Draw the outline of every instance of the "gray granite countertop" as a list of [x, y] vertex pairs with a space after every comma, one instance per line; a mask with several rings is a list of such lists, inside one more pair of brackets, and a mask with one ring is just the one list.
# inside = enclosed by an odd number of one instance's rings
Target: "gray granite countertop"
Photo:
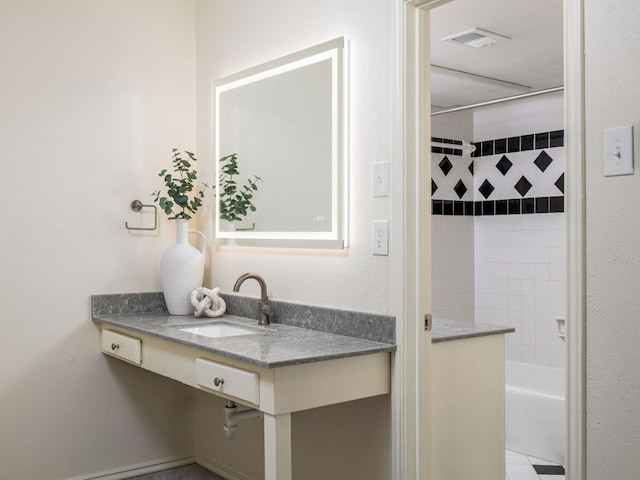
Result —
[[514, 328], [491, 325], [462, 321], [439, 319], [433, 319], [432, 334], [432, 343], [437, 343], [483, 336], [503, 334], [515, 332]]
[[[265, 326], [259, 326], [255, 320], [231, 315], [224, 315], [215, 319], [205, 319], [192, 316], [174, 316], [162, 313], [138, 313], [122, 315], [93, 315], [93, 321], [99, 324], [117, 327], [129, 331], [152, 336], [261, 367], [271, 368], [384, 352], [396, 351], [395, 345], [275, 323]], [[230, 323], [255, 331], [255, 334], [216, 338], [210, 338], [181, 331], [178, 327], [195, 326], [215, 323]]]

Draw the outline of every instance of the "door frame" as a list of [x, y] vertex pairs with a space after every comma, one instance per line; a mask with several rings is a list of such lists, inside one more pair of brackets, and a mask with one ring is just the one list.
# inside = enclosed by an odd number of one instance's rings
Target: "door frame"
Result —
[[392, 381], [392, 431], [393, 479], [398, 480], [429, 480], [431, 476], [430, 399], [431, 331], [425, 328], [425, 316], [431, 312], [431, 215], [424, 214], [430, 212], [430, 189], [426, 188], [430, 178], [430, 115], [423, 115], [430, 110], [429, 77], [425, 69], [429, 64], [429, 44], [423, 41], [429, 30], [429, 3], [441, 3], [416, 0], [395, 0], [394, 11], [396, 27], [396, 70], [392, 118], [392, 152], [393, 158], [391, 203], [393, 226], [390, 239], [397, 255], [392, 267], [394, 309], [397, 319], [396, 328], [398, 349], [394, 357]]
[[564, 0], [564, 39], [565, 127], [565, 144], [566, 164], [565, 197], [567, 225], [566, 239], [567, 243], [567, 339], [566, 372], [567, 480], [586, 480], [586, 247], [585, 196], [584, 71], [584, 0]]
[[[392, 196], [392, 217], [396, 225], [392, 230], [391, 240], [397, 247], [397, 260], [393, 262], [394, 289], [393, 295], [394, 309], [397, 313], [397, 337], [398, 349], [393, 364], [392, 428], [393, 479], [398, 480], [430, 480], [431, 441], [429, 424], [430, 408], [430, 366], [431, 334], [424, 331], [423, 318], [431, 309], [430, 215], [425, 215], [430, 205], [425, 193], [429, 188], [419, 188], [421, 178], [429, 178], [430, 162], [426, 162], [430, 136], [422, 134], [430, 129], [429, 100], [429, 75], [425, 73], [429, 51], [429, 10], [452, 0], [395, 0], [396, 49], [396, 68], [392, 139], [394, 160], [393, 191], [399, 194]], [[567, 476], [568, 480], [586, 480], [586, 381], [585, 212], [584, 105], [584, 0], [564, 0], [564, 49], [566, 185], [567, 251], [567, 364], [566, 372]]]

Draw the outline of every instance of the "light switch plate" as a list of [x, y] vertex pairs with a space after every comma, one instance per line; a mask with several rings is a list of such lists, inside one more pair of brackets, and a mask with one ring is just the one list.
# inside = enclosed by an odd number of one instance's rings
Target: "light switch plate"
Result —
[[634, 173], [633, 158], [633, 126], [605, 129], [603, 134], [604, 144], [604, 172], [605, 176], [609, 176], [630, 175]]
[[379, 162], [373, 164], [373, 197], [384, 197], [388, 196], [389, 185], [388, 170], [388, 162]]

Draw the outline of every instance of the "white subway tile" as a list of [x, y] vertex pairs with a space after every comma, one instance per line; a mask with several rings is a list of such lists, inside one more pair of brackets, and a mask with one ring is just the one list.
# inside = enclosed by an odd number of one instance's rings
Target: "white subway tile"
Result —
[[551, 348], [549, 354], [549, 365], [553, 367], [565, 368], [566, 364], [566, 352], [563, 350]]
[[566, 249], [563, 245], [562, 247], [550, 247], [550, 263], [555, 264], [566, 264]]
[[523, 344], [522, 339], [522, 334], [521, 329], [520, 329], [516, 327], [512, 327], [517, 329], [516, 330], [516, 331], [509, 334], [505, 336], [505, 339], [508, 344], [514, 344], [521, 345]]
[[561, 263], [551, 263], [549, 272], [550, 280], [558, 282], [562, 282], [566, 281], [566, 265]]
[[536, 280], [535, 283], [535, 296], [538, 297], [549, 297], [550, 295], [550, 282], [546, 280]]
[[550, 262], [550, 249], [546, 247], [539, 247], [535, 249], [535, 263], [538, 264], [549, 264]]
[[507, 321], [506, 325], [517, 329], [521, 329], [523, 325], [522, 324], [522, 313], [520, 312], [515, 311], [511, 311], [507, 313]]
[[534, 313], [536, 310], [535, 296], [523, 296], [522, 299], [522, 309], [523, 313], [529, 312], [530, 313]]
[[535, 264], [533, 263], [523, 263], [521, 266], [521, 275], [523, 279], [535, 279]]
[[549, 332], [550, 327], [552, 319], [550, 317], [547, 313], [535, 313], [535, 329], [538, 331], [542, 331]]
[[549, 348], [550, 344], [550, 334], [548, 330], [536, 330], [536, 336], [535, 343], [536, 347], [544, 347]]
[[518, 280], [522, 278], [522, 264], [518, 262], [513, 262], [508, 264], [508, 267], [507, 278], [512, 279], [518, 279]]
[[554, 298], [564, 298], [566, 295], [566, 283], [563, 281], [550, 281], [549, 284], [550, 296]]
[[523, 346], [510, 343], [506, 345], [506, 356], [508, 360], [513, 361], [523, 361]]
[[523, 328], [529, 328], [533, 330], [535, 330], [536, 322], [535, 313], [526, 312], [522, 312], [522, 324]]
[[551, 315], [555, 316], [562, 315], [566, 316], [566, 295], [556, 297], [550, 297], [550, 311]]
[[550, 351], [550, 349], [546, 347], [535, 347], [535, 363], [541, 365], [549, 365]]
[[496, 278], [495, 281], [495, 292], [498, 294], [507, 294], [509, 291], [509, 280], [506, 278]]
[[560, 350], [564, 351], [566, 348], [566, 339], [564, 339], [558, 335], [557, 329], [553, 329], [550, 333], [549, 345], [551, 349]]
[[535, 346], [536, 330], [532, 328], [522, 328], [522, 344], [524, 345]]
[[475, 321], [479, 323], [489, 324], [493, 324], [494, 318], [493, 309], [483, 308], [479, 308], [476, 303], [475, 314]]
[[507, 293], [512, 296], [516, 296], [518, 297], [523, 294], [522, 293], [522, 280], [515, 278], [509, 278], [511, 279], [507, 279], [507, 284], [508, 288]]
[[531, 363], [535, 363], [536, 361], [536, 347], [534, 346], [526, 345], [522, 345], [522, 361]]
[[504, 311], [508, 311], [509, 307], [509, 296], [505, 294], [497, 293], [495, 296], [495, 308], [498, 310]]
[[503, 279], [504, 279], [508, 278], [508, 274], [509, 264], [505, 262], [499, 262], [495, 263], [495, 274], [496, 278]]
[[550, 277], [550, 268], [548, 264], [536, 264], [535, 269], [535, 276], [536, 280], [541, 281], [539, 280], [549, 281]]
[[510, 294], [508, 298], [509, 299], [508, 306], [508, 310], [511, 312], [516, 312], [521, 313], [522, 311], [522, 296], [518, 295]]

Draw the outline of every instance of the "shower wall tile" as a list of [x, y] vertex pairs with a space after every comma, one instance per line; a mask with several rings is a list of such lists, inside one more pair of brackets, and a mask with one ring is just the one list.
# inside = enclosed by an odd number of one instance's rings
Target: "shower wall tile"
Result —
[[517, 332], [505, 336], [505, 351], [508, 359], [554, 366], [565, 366], [565, 341], [558, 336], [555, 318], [566, 312], [566, 259], [564, 201], [564, 172], [565, 168], [563, 99], [560, 93], [473, 110], [473, 119], [444, 115], [433, 118], [434, 136], [440, 138], [474, 140], [477, 149], [470, 157], [467, 150], [432, 153], [433, 265], [433, 312], [436, 316], [514, 327]]
[[439, 200], [464, 201], [474, 201], [474, 179], [472, 167], [474, 163], [472, 157], [448, 154], [432, 153], [432, 198]]
[[566, 249], [564, 245], [565, 218], [563, 213], [551, 213], [546, 215], [490, 217], [475, 217], [474, 246], [475, 270], [474, 274], [475, 306], [475, 322], [509, 326], [516, 328], [516, 333], [506, 336], [506, 359], [546, 365], [564, 366], [565, 341], [558, 337], [555, 317], [566, 313]]
[[[478, 154], [473, 157], [449, 153], [432, 153], [432, 176], [431, 180], [432, 210], [433, 215], [509, 215], [555, 213], [564, 211], [564, 187], [565, 153], [563, 145], [523, 151], [503, 152], [508, 148], [497, 140], [475, 143]], [[544, 138], [547, 142], [538, 141], [537, 145], [548, 145], [551, 132], [544, 134], [531, 134], [532, 138]], [[486, 154], [487, 151], [495, 152], [495, 148], [487, 149], [486, 142], [495, 146], [497, 141], [499, 153]]]
[[[563, 197], [563, 191], [556, 184], [563, 175], [565, 170], [564, 147], [546, 148], [546, 149], [485, 156], [474, 159], [474, 195], [477, 200], [496, 200], [547, 197]], [[486, 189], [487, 184], [492, 187], [487, 193]]]
[[432, 314], [437, 318], [442, 318], [472, 322], [474, 318], [474, 217], [455, 216], [432, 216]]

